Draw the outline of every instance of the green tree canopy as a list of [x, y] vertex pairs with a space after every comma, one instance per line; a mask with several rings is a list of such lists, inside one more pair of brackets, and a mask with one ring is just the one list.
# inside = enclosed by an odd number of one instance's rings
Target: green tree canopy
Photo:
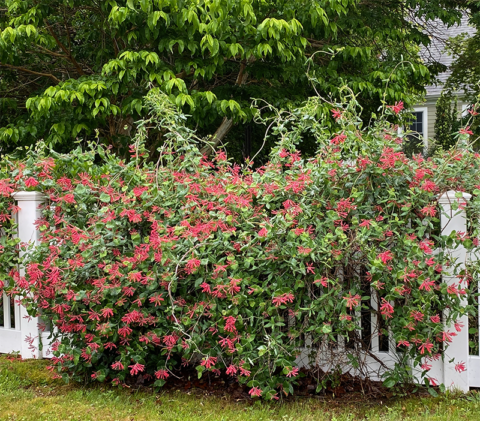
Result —
[[[382, 101], [412, 104], [439, 68], [422, 62], [418, 54], [420, 47], [429, 45], [428, 33], [415, 20], [427, 22], [437, 18], [450, 25], [460, 20], [459, 1], [447, 0], [267, 0], [0, 0], [0, 145], [3, 153], [21, 145], [33, 145], [39, 138], [60, 151], [71, 148], [75, 139], [92, 139], [97, 133], [101, 141], [124, 153], [127, 149], [132, 126], [147, 113], [142, 100], [152, 85], [169, 94], [170, 100], [190, 116], [190, 125], [204, 135], [215, 134], [213, 140], [217, 143], [229, 136], [234, 153], [239, 151], [240, 130], [253, 119], [252, 98], [261, 98], [278, 107], [288, 107], [303, 100], [313, 93], [306, 72], [315, 80], [315, 88], [321, 95], [334, 101], [340, 97], [339, 87], [348, 86], [367, 112], [375, 110]], [[162, 141], [162, 132], [150, 130], [149, 148], [152, 152]], [[326, 103], [318, 118], [330, 118], [331, 104]]]
[[455, 37], [449, 39], [446, 46], [446, 50], [452, 55], [454, 59], [449, 69], [451, 73], [444, 87], [444, 89], [447, 94], [455, 92], [463, 91], [465, 95], [465, 99], [474, 102], [480, 93], [480, 35], [479, 31], [480, 27], [480, 1], [471, 1], [472, 4], [470, 8], [469, 19], [469, 24], [475, 28], [476, 32], [473, 36], [469, 35], [466, 31]]

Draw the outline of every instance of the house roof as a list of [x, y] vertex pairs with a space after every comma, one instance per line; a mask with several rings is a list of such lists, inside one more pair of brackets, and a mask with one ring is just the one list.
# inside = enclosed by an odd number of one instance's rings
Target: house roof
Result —
[[[459, 25], [448, 27], [440, 21], [434, 22], [429, 29], [431, 43], [429, 47], [422, 50], [420, 54], [426, 63], [439, 62], [449, 67], [453, 61], [453, 57], [445, 51], [446, 41], [450, 38], [465, 33], [472, 37], [475, 33], [475, 28], [469, 25], [468, 20], [468, 16], [464, 15]], [[437, 84], [428, 86], [426, 88], [427, 92], [426, 97], [433, 96], [439, 96], [441, 93], [444, 85], [451, 73], [451, 69], [447, 69], [447, 71], [440, 73], [437, 77]]]

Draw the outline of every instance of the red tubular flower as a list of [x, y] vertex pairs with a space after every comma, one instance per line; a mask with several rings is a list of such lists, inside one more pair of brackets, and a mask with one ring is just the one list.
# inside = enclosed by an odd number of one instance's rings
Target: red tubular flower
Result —
[[470, 126], [466, 126], [466, 127], [459, 130], [459, 133], [462, 134], [473, 135], [473, 133], [470, 129]]
[[188, 275], [189, 274], [195, 273], [200, 266], [201, 262], [199, 259], [191, 258], [187, 263], [185, 267], [185, 271]]
[[421, 186], [421, 189], [428, 192], [433, 192], [437, 190], [438, 188], [436, 184], [430, 180], [426, 180]]
[[260, 397], [262, 394], [262, 390], [257, 387], [253, 387], [249, 392], [252, 398], [255, 397]]
[[323, 287], [327, 287], [328, 285], [328, 279], [327, 277], [323, 277], [320, 279], [318, 279], [313, 282], [315, 284], [316, 284], [320, 283]]
[[304, 247], [302, 246], [298, 246], [297, 249], [299, 254], [303, 255], [307, 256], [306, 255], [310, 254], [310, 252], [314, 249]]
[[379, 254], [377, 257], [378, 258], [385, 264], [390, 261], [393, 260], [393, 256], [394, 257], [391, 251], [389, 250]]
[[113, 309], [109, 308], [105, 308], [101, 310], [102, 317], [107, 318], [113, 316]]
[[399, 114], [402, 109], [403, 111], [404, 105], [402, 101], [398, 102], [397, 101], [394, 105], [390, 105], [386, 107], [390, 109], [396, 114]]
[[435, 282], [435, 281], [430, 280], [430, 278], [428, 278], [424, 280], [420, 286], [419, 289], [420, 290], [430, 291], [432, 286], [434, 286]]
[[237, 374], [237, 367], [235, 365], [231, 365], [227, 368], [226, 373], [228, 375], [233, 376]]
[[383, 303], [380, 308], [380, 311], [383, 316], [387, 319], [389, 318], [393, 318], [394, 309], [392, 305], [387, 301], [383, 298], [382, 299], [382, 303]]
[[452, 337], [456, 336], [457, 334], [454, 332], [447, 331], [443, 331], [437, 338], [438, 341], [447, 342], [452, 342]]
[[332, 109], [331, 112], [334, 119], [337, 120], [341, 118], [342, 118], [342, 112], [340, 110], [336, 109]]
[[296, 377], [298, 375], [299, 371], [300, 370], [296, 367], [295, 367], [290, 370], [289, 371], [286, 375], [288, 377]]
[[159, 379], [165, 380], [170, 376], [167, 370], [162, 369], [155, 371], [155, 376], [158, 380]]
[[241, 279], [235, 279], [230, 277], [230, 285], [228, 288], [228, 290], [229, 294], [234, 295], [240, 292], [241, 288], [241, 287], [237, 285], [241, 282]]
[[160, 304], [165, 300], [162, 298], [162, 294], [157, 294], [149, 298], [149, 302], [155, 304], [155, 307], [162, 305]]
[[420, 210], [421, 213], [426, 216], [433, 217], [435, 216], [437, 211], [433, 205], [428, 205], [430, 206], [426, 206]]
[[330, 140], [330, 144], [337, 145], [343, 143], [347, 138], [347, 136], [343, 134], [339, 134], [341, 135], [336, 135], [335, 137]]
[[223, 151], [218, 151], [216, 155], [215, 160], [218, 162], [223, 162], [227, 160], [227, 156], [225, 152]]
[[211, 294], [212, 293], [210, 285], [205, 282], [204, 282], [199, 286], [202, 288], [202, 292], [205, 293]]
[[432, 252], [433, 252], [431, 248], [433, 245], [434, 244], [433, 241], [429, 240], [424, 240], [419, 243], [419, 245], [420, 249], [426, 254], [432, 254]]
[[351, 310], [359, 305], [361, 298], [361, 296], [357, 294], [353, 296], [349, 292], [348, 296], [344, 296], [343, 299], [346, 300], [346, 306]]
[[37, 180], [35, 178], [31, 177], [29, 177], [29, 178], [25, 180], [25, 186], [28, 188], [37, 186], [39, 184]]
[[410, 316], [411, 317], [417, 322], [421, 322], [423, 320], [424, 314], [419, 311], [413, 310], [415, 311], [411, 311]]
[[145, 191], [148, 191], [148, 187], [144, 186], [142, 187], [138, 186], [134, 188], [133, 188], [132, 192], [136, 197], [140, 197]]
[[266, 228], [262, 228], [258, 233], [258, 236], [261, 237], [266, 237], [268, 234], [268, 232]]
[[66, 194], [61, 198], [59, 199], [66, 203], [72, 204], [76, 203], [75, 198], [73, 194]]
[[251, 375], [251, 371], [248, 370], [242, 367], [240, 367], [240, 375], [242, 376], [249, 377]]
[[120, 362], [122, 361], [117, 361], [111, 365], [111, 368], [115, 370], [122, 370], [124, 369], [124, 365]]
[[0, 179], [0, 195], [4, 196], [5, 197], [10, 197], [11, 193], [15, 192], [13, 191], [15, 190], [11, 187], [13, 186], [9, 181], [11, 180], [7, 179]]
[[237, 321], [235, 317], [231, 316], [227, 316], [229, 317], [224, 317], [225, 322], [225, 326], [224, 330], [228, 332], [236, 332], [236, 328], [235, 325], [236, 321]]
[[209, 369], [212, 367], [214, 367], [217, 362], [217, 358], [215, 357], [209, 357], [211, 356], [203, 358], [203, 359], [200, 364], [208, 369]]
[[422, 354], [422, 355], [426, 352], [430, 355], [433, 348], [433, 342], [432, 344], [428, 338], [426, 341], [426, 342], [421, 344], [418, 349], [420, 350], [420, 354]]
[[290, 293], [285, 293], [272, 299], [272, 303], [277, 307], [278, 307], [283, 304], [286, 304], [290, 302], [293, 302], [294, 298], [294, 295]]
[[132, 329], [127, 326], [123, 326], [123, 327], [118, 329], [118, 332], [121, 337], [125, 338], [131, 334], [132, 333]]
[[135, 375], [139, 373], [144, 371], [145, 366], [141, 364], [137, 363], [129, 366], [127, 366], [131, 369], [130, 372], [131, 375]]

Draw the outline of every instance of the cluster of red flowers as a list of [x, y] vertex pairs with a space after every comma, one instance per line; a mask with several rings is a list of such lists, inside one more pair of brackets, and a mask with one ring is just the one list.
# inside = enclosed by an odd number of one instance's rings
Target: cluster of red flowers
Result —
[[[463, 327], [458, 322], [461, 296], [468, 294], [475, 274], [470, 268], [454, 283], [441, 287], [443, 271], [456, 269], [452, 259], [434, 251], [446, 240], [435, 231], [438, 193], [460, 189], [465, 178], [479, 185], [479, 157], [473, 153], [448, 153], [440, 175], [438, 161], [407, 157], [397, 143], [397, 133], [380, 130], [366, 137], [346, 125], [333, 136], [325, 134], [314, 159], [304, 160], [292, 143], [281, 143], [273, 149], [271, 161], [256, 169], [231, 166], [222, 151], [210, 161], [188, 147], [172, 147], [162, 156], [168, 164], [156, 167], [141, 161], [142, 149], [128, 163], [110, 154], [100, 165], [94, 152], [70, 155], [57, 160], [40, 158], [30, 169], [23, 162], [0, 178], [0, 222], [4, 230], [13, 226], [11, 193], [18, 188], [42, 190], [49, 200], [37, 225], [42, 237], [40, 245], [29, 257], [24, 276], [10, 263], [5, 273], [10, 273], [9, 294], [18, 295], [50, 319], [58, 333], [53, 362], [59, 375], [82, 376], [124, 384], [131, 376], [154, 380], [161, 387], [181, 365], [195, 364], [199, 373], [224, 371], [242, 383], [251, 382], [250, 396], [277, 400], [278, 383], [284, 390], [300, 374], [295, 355], [307, 332], [316, 347], [328, 335], [345, 337], [359, 329], [359, 314], [371, 308], [404, 352], [417, 361], [438, 355], [456, 333], [446, 329], [439, 315], [442, 308], [449, 307], [449, 321], [457, 331]], [[448, 240], [472, 249], [480, 244], [473, 229]], [[1, 263], [16, 262], [9, 248], [0, 248]], [[338, 124], [347, 120], [345, 111], [331, 111]], [[401, 102], [390, 107], [395, 114], [402, 110]], [[464, 363], [456, 363], [458, 372], [465, 368]], [[0, 290], [8, 284], [1, 280]]]

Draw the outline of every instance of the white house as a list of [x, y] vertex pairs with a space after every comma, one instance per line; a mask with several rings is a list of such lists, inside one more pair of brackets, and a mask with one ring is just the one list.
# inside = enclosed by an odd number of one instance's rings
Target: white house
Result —
[[[424, 102], [414, 107], [413, 113], [415, 119], [411, 124], [410, 129], [420, 135], [424, 142], [424, 147], [428, 149], [428, 139], [435, 138], [436, 104], [441, 95], [444, 85], [451, 73], [450, 69], [438, 75], [438, 81], [436, 85], [428, 86]], [[449, 67], [453, 61], [453, 57], [445, 51], [446, 41], [450, 38], [465, 33], [471, 36], [475, 33], [475, 29], [468, 24], [468, 17], [464, 15], [460, 25], [456, 25], [448, 28], [441, 22], [435, 24], [432, 28], [430, 37], [432, 41], [428, 49], [424, 49], [421, 53], [423, 60], [427, 63], [438, 62]], [[456, 94], [459, 114], [464, 113], [469, 104], [463, 100], [464, 92], [459, 90]]]

